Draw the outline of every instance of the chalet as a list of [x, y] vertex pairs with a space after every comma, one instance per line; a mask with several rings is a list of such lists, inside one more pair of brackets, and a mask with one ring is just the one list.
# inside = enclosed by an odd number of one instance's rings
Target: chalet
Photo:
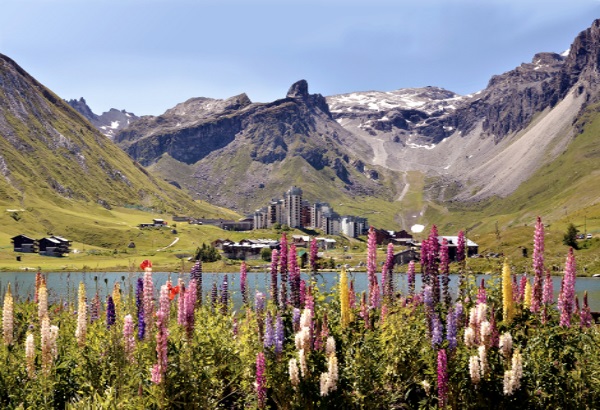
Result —
[[19, 235], [10, 239], [13, 244], [14, 248], [14, 252], [31, 253], [38, 253], [38, 241], [25, 235]]
[[165, 227], [168, 225], [167, 222], [162, 219], [153, 219], [153, 222], [151, 223], [143, 223], [138, 225], [139, 228], [156, 228]]
[[233, 244], [234, 242], [228, 239], [218, 239], [212, 242], [211, 241], [211, 246], [219, 250], [223, 250], [225, 246], [228, 246]]
[[[458, 236], [438, 236], [438, 241], [441, 247], [444, 239], [448, 240], [447, 241], [448, 247], [448, 255], [450, 260], [452, 261], [456, 260], [456, 254], [458, 243]], [[465, 238], [465, 244], [466, 258], [479, 253], [478, 249], [478, 245], [469, 239]]]
[[260, 259], [262, 250], [266, 248], [270, 250], [279, 249], [280, 244], [277, 240], [263, 239], [245, 239], [237, 243], [223, 243], [223, 250], [224, 256], [230, 259], [238, 259], [242, 260], [253, 259]]
[[337, 243], [335, 239], [321, 237], [317, 237], [316, 239], [317, 243], [317, 247], [320, 249], [328, 250], [329, 249], [333, 249], [336, 247], [336, 243]]
[[224, 230], [235, 231], [243, 231], [252, 230], [254, 226], [253, 218], [245, 218], [238, 221], [219, 219], [193, 218], [189, 220], [189, 224], [207, 225], [211, 225], [216, 226]]
[[61, 257], [70, 252], [71, 241], [61, 237], [57, 236], [51, 236], [39, 240], [39, 254], [47, 256], [57, 256]]
[[394, 265], [402, 265], [407, 264], [411, 261], [419, 261], [420, 256], [418, 252], [414, 249], [405, 249], [405, 250], [395, 253], [393, 257], [393, 261]]
[[299, 235], [292, 235], [292, 243], [297, 247], [305, 247], [309, 246], [310, 242], [310, 238], [309, 236]]

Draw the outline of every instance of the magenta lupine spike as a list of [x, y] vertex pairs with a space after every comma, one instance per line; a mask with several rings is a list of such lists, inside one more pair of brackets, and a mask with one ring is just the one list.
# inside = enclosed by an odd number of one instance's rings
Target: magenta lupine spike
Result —
[[442, 292], [442, 301], [448, 308], [451, 303], [451, 299], [449, 287], [450, 280], [449, 273], [449, 253], [448, 242], [446, 238], [444, 238], [440, 250], [440, 269], [441, 279], [440, 277]]
[[133, 355], [135, 348], [135, 339], [134, 330], [133, 319], [131, 315], [127, 315], [124, 317], [123, 334], [123, 339], [124, 349], [125, 355], [128, 361], [132, 363], [135, 360]]
[[163, 312], [166, 319], [164, 320], [168, 321], [169, 320], [170, 310], [170, 300], [169, 295], [170, 291], [169, 290], [168, 285], [163, 285], [160, 290], [159, 299], [159, 309]]
[[428, 259], [430, 255], [429, 248], [429, 242], [427, 239], [423, 239], [421, 245], [421, 250], [420, 261], [423, 285], [430, 285], [430, 276], [428, 270], [429, 263]]
[[257, 354], [256, 365], [256, 379], [255, 384], [258, 404], [258, 408], [264, 408], [266, 404], [267, 392], [265, 368], [266, 370], [265, 357], [262, 351]]
[[317, 262], [318, 248], [317, 241], [315, 237], [313, 237], [310, 243], [310, 252], [309, 259], [311, 270], [314, 274], [318, 272], [316, 260]]
[[354, 282], [353, 278], [350, 282], [350, 285], [348, 290], [349, 296], [349, 308], [351, 309], [355, 309], [356, 307], [356, 293], [354, 287]]
[[445, 408], [448, 398], [448, 383], [447, 360], [446, 349], [441, 349], [438, 351], [437, 364], [437, 370], [438, 404], [440, 408]]
[[552, 299], [554, 298], [553, 293], [554, 293], [553, 284], [552, 278], [548, 269], [546, 273], [543, 286], [543, 295], [542, 300], [543, 304], [548, 305], [552, 304], [554, 300]]
[[185, 308], [185, 327], [188, 338], [191, 338], [194, 329], [195, 321], [195, 310], [197, 294], [197, 283], [195, 279], [190, 280], [188, 288], [185, 293]]
[[458, 234], [457, 245], [456, 257], [456, 261], [460, 263], [461, 262], [465, 260], [465, 238], [464, 231], [460, 230]]
[[407, 274], [408, 289], [408, 293], [410, 296], [414, 296], [415, 292], [415, 265], [414, 261], [411, 260], [408, 265]]
[[512, 277], [512, 288], [513, 302], [518, 303], [519, 301], [519, 286], [518, 279], [516, 274], [513, 274]]
[[570, 248], [565, 267], [563, 282], [563, 287], [561, 295], [562, 301], [562, 307], [561, 312], [560, 325], [566, 327], [570, 327], [571, 316], [574, 312], [575, 291], [576, 271], [576, 264], [573, 252], [573, 248]]
[[520, 283], [518, 295], [518, 300], [521, 304], [522, 303], [524, 302], [525, 290], [528, 279], [526, 274], [523, 274], [521, 278]]
[[143, 302], [144, 306], [144, 315], [146, 319], [147, 323], [148, 330], [150, 330], [152, 319], [154, 316], [154, 284], [152, 278], [152, 272], [151, 268], [146, 268], [144, 274], [143, 292], [144, 292]]
[[480, 286], [478, 290], [477, 301], [478, 305], [480, 303], [487, 303], [487, 297], [485, 285], [485, 281], [482, 277], [480, 284]]
[[387, 292], [386, 284], [387, 284], [388, 271], [388, 267], [386, 263], [384, 263], [382, 267], [381, 275], [382, 291], [382, 296], [383, 300], [387, 300], [388, 297]]
[[243, 304], [246, 305], [248, 304], [248, 297], [247, 276], [247, 266], [244, 260], [241, 264], [240, 267], [240, 290]]
[[374, 229], [371, 225], [368, 232], [367, 249], [367, 262], [368, 288], [369, 296], [370, 300], [373, 296], [373, 289], [376, 279], [376, 245], [376, 234]]
[[499, 333], [496, 321], [495, 312], [495, 310], [493, 306], [492, 306], [490, 310], [490, 321], [489, 319], [490, 327], [490, 346], [492, 347], [496, 347], [496, 349], [499, 345]]
[[583, 328], [587, 328], [591, 327], [593, 323], [593, 319], [590, 308], [588, 302], [588, 294], [587, 290], [584, 291], [583, 302], [583, 306], [580, 312], [580, 327]]
[[439, 255], [439, 249], [440, 247], [438, 239], [439, 234], [438, 233], [437, 227], [436, 225], [432, 225], [428, 239], [429, 239], [429, 243], [431, 246], [433, 253], [433, 255], [437, 258]]
[[[384, 270], [382, 273], [382, 283], [384, 287], [383, 293], [385, 298], [392, 300], [394, 292], [393, 274], [394, 264], [394, 247], [392, 243], [389, 243], [387, 248], [386, 261], [384, 265]], [[386, 273], [384, 281], [383, 272]]]
[[372, 309], [376, 309], [380, 307], [381, 303], [381, 296], [380, 287], [376, 277], [375, 276], [375, 281], [372, 287], [372, 292], [369, 299], [370, 303], [369, 307]]
[[[311, 310], [313, 317], [314, 315], [314, 298], [312, 289], [314, 289], [310, 286], [309, 286], [305, 293], [304, 298], [304, 308], [307, 309]], [[304, 283], [304, 281], [301, 282]]]
[[325, 346], [326, 341], [329, 336], [329, 330], [328, 323], [327, 314], [328, 313], [324, 312], [321, 327], [320, 338], [318, 338], [321, 342], [321, 347]]
[[273, 249], [271, 255], [271, 266], [270, 272], [271, 276], [270, 289], [270, 293], [271, 299], [276, 307], [278, 304], [278, 274], [279, 256], [279, 252], [277, 249]]
[[177, 307], [178, 307], [177, 315], [178, 325], [185, 326], [186, 317], [185, 300], [185, 293], [186, 289], [182, 278], [178, 278], [178, 283], [179, 290], [178, 297], [178, 303]]
[[428, 239], [428, 248], [427, 267], [426, 269], [428, 273], [430, 282], [428, 283], [432, 285], [434, 299], [436, 304], [440, 302], [441, 297], [440, 296], [439, 269], [438, 265], [440, 245], [438, 238], [439, 237], [436, 225], [432, 225]]
[[168, 318], [162, 308], [158, 310], [157, 317], [156, 347], [157, 357], [157, 362], [152, 369], [152, 382], [156, 384], [162, 383], [167, 367], [167, 348], [168, 330], [167, 326]]
[[279, 260], [280, 270], [279, 268], [281, 281], [280, 288], [280, 299], [279, 301], [281, 306], [284, 306], [288, 303], [287, 298], [288, 267], [288, 245], [287, 238], [285, 232], [283, 232], [280, 241], [280, 256]]
[[290, 247], [288, 255], [288, 267], [290, 287], [290, 293], [291, 301], [292, 305], [296, 307], [300, 307], [300, 276], [297, 263], [297, 254], [296, 247], [293, 243]]
[[306, 293], [306, 284], [305, 280], [301, 280], [300, 283], [300, 306], [301, 308], [304, 307], [305, 303]]
[[534, 237], [533, 262], [534, 280], [532, 294], [532, 298], [530, 310], [535, 313], [539, 311], [543, 297], [543, 285], [544, 263], [544, 227], [540, 218], [538, 215], [537, 219]]

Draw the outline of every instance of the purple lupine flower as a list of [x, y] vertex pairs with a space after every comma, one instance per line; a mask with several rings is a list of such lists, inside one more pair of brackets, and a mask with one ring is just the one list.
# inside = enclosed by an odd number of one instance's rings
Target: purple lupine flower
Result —
[[480, 284], [480, 286], [478, 289], [477, 300], [477, 304], [483, 303], [487, 303], [487, 297], [485, 285], [485, 281], [482, 277]]
[[584, 291], [583, 302], [583, 306], [580, 312], [580, 327], [583, 328], [588, 328], [592, 326], [593, 322], [593, 317], [592, 317], [590, 308], [588, 302], [588, 294], [587, 290]]
[[538, 215], [535, 229], [534, 240], [533, 258], [534, 280], [532, 295], [531, 306], [530, 308], [531, 312], [536, 313], [539, 311], [542, 301], [543, 295], [543, 289], [544, 259], [544, 227], [540, 218]]
[[425, 305], [428, 309], [432, 311], [434, 308], [434, 302], [433, 297], [432, 286], [428, 285], [426, 285], [423, 290], [423, 300]]
[[372, 300], [375, 297], [374, 292], [374, 287], [376, 280], [376, 234], [374, 228], [371, 226], [368, 232], [367, 249], [367, 264], [368, 284], [369, 300], [371, 305], [373, 305]]
[[90, 309], [90, 322], [92, 323], [97, 320], [99, 319], [101, 308], [101, 304], [100, 299], [98, 294], [97, 292], [92, 300], [92, 301]]
[[258, 408], [264, 408], [266, 404], [267, 392], [266, 382], [265, 367], [266, 369], [265, 358], [263, 352], [259, 352], [257, 355], [256, 364], [256, 380], [255, 384], [257, 396], [258, 404]]
[[423, 239], [421, 245], [421, 250], [420, 261], [422, 277], [422, 283], [425, 285], [431, 285], [429, 270], [428, 271], [430, 253], [429, 248], [429, 243], [428, 239]]
[[408, 292], [410, 296], [413, 296], [415, 292], [415, 265], [414, 261], [411, 260], [408, 265], [407, 274], [408, 288]]
[[283, 351], [283, 346], [285, 338], [285, 331], [282, 316], [278, 313], [276, 317], [275, 332], [275, 353], [279, 356]]
[[288, 255], [288, 267], [290, 287], [291, 300], [291, 304], [295, 307], [300, 308], [300, 275], [297, 263], [297, 253], [296, 248], [293, 243], [290, 247]]
[[274, 346], [275, 342], [275, 334], [274, 330], [272, 316], [269, 310], [265, 316], [264, 323], [264, 330], [263, 345], [266, 350]]
[[293, 327], [295, 332], [297, 332], [299, 330], [300, 320], [301, 313], [299, 308], [293, 308], [292, 317]]
[[575, 289], [576, 275], [576, 264], [573, 252], [573, 248], [570, 248], [565, 267], [562, 292], [560, 296], [562, 300], [562, 307], [560, 321], [560, 325], [566, 327], [570, 327], [570, 322], [571, 316], [574, 312]]
[[241, 264], [240, 267], [240, 290], [243, 304], [246, 305], [248, 304], [248, 297], [247, 276], [247, 266], [244, 260]]
[[271, 255], [271, 267], [270, 272], [271, 276], [270, 287], [270, 295], [276, 307], [278, 304], [278, 272], [279, 256], [279, 252], [277, 249], [273, 249]]
[[545, 277], [543, 288], [543, 297], [542, 301], [544, 305], [549, 305], [553, 303], [553, 282], [549, 270], [547, 270]]
[[185, 293], [185, 300], [184, 304], [185, 314], [185, 323], [186, 333], [190, 339], [194, 330], [195, 322], [195, 312], [197, 293], [197, 283], [195, 279], [190, 279], [188, 288]]
[[179, 290], [178, 297], [178, 301], [177, 320], [179, 325], [185, 326], [186, 317], [185, 300], [185, 291], [186, 293], [185, 285], [182, 278], [178, 278], [178, 286]]
[[455, 315], [456, 319], [457, 329], [458, 330], [462, 327], [463, 319], [464, 308], [461, 302], [457, 302], [454, 307]]
[[442, 294], [442, 301], [446, 306], [450, 306], [451, 302], [451, 298], [449, 288], [450, 279], [449, 276], [449, 255], [448, 242], [446, 238], [443, 238], [442, 245], [440, 249], [440, 267]]
[[197, 260], [193, 266], [190, 271], [190, 280], [194, 280], [196, 283], [196, 289], [197, 295], [196, 293], [195, 300], [199, 307], [202, 305], [202, 288], [203, 284], [202, 279], [203, 273], [202, 264], [202, 260]]
[[446, 321], [446, 338], [448, 342], [448, 350], [454, 350], [457, 346], [457, 319], [454, 307], [450, 307], [447, 313]]
[[258, 291], [256, 291], [255, 296], [255, 311], [257, 315], [262, 315], [265, 309], [265, 296], [262, 292]]
[[285, 232], [283, 232], [280, 241], [280, 258], [279, 262], [280, 266], [280, 277], [281, 281], [280, 290], [279, 300], [280, 306], [285, 307], [287, 303], [287, 293], [288, 271], [288, 245], [287, 238]]
[[222, 314], [226, 314], [228, 310], [229, 297], [228, 284], [228, 276], [229, 275], [225, 274], [221, 288], [221, 310]]
[[313, 237], [310, 244], [310, 248], [309, 261], [312, 273], [316, 273], [318, 271], [316, 262], [318, 253], [318, 250], [317, 241], [315, 237]]
[[116, 315], [114, 302], [112, 296], [108, 296], [107, 300], [106, 319], [107, 328], [109, 328], [116, 323]]
[[437, 368], [437, 373], [438, 395], [438, 403], [440, 408], [444, 408], [446, 406], [448, 398], [448, 383], [447, 360], [446, 349], [441, 349], [438, 351]]
[[[299, 288], [300, 288], [299, 296], [300, 302], [300, 306], [301, 308], [305, 306], [306, 302], [306, 284], [305, 280], [302, 280], [301, 279]], [[300, 272], [298, 272], [298, 277], [300, 276]]]
[[145, 327], [146, 329], [145, 321], [143, 297], [143, 278], [139, 277], [137, 281], [136, 294], [136, 301], [138, 324], [138, 339], [143, 340], [145, 336]]
[[461, 262], [465, 260], [465, 238], [464, 231], [460, 230], [458, 234], [457, 245], [456, 257], [456, 261], [460, 263]]
[[431, 342], [433, 347], [435, 348], [440, 345], [443, 341], [443, 331], [441, 322], [439, 317], [437, 313], [433, 313], [431, 316]]

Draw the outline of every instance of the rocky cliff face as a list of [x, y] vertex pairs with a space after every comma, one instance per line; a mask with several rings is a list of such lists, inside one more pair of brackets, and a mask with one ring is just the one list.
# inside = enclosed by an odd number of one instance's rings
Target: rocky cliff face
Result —
[[137, 120], [138, 118], [135, 114], [122, 110], [118, 110], [113, 108], [108, 111], [98, 115], [92, 112], [91, 108], [87, 104], [83, 97], [78, 100], [73, 99], [66, 102], [87, 119], [102, 133], [111, 139], [113, 139], [117, 132], [127, 127], [132, 122]]

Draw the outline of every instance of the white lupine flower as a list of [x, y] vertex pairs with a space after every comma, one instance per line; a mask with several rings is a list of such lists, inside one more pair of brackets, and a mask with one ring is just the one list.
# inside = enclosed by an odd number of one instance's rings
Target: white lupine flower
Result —
[[336, 347], [335, 338], [334, 340], [333, 336], [329, 336], [327, 340], [326, 347], [326, 353], [328, 356], [336, 353]]
[[13, 343], [14, 323], [13, 313], [14, 313], [13, 297], [10, 288], [10, 282], [5, 296], [3, 308], [3, 315], [2, 319], [4, 343], [7, 345], [11, 345]]
[[486, 346], [484, 345], [480, 345], [478, 349], [480, 366], [481, 378], [485, 377], [488, 372], [489, 368], [487, 360], [487, 355]]
[[480, 340], [481, 344], [488, 345], [489, 345], [490, 338], [491, 334], [491, 325], [489, 321], [486, 320], [480, 323]]
[[487, 304], [483, 303], [481, 303], [477, 305], [477, 324], [480, 324], [487, 320]]
[[465, 329], [464, 336], [464, 342], [467, 347], [471, 347], [475, 345], [475, 332], [473, 328], [469, 327]]
[[312, 311], [309, 309], [305, 308], [301, 316], [300, 321], [300, 326], [301, 328], [305, 327], [309, 328], [311, 327], [312, 315]]
[[298, 352], [300, 367], [300, 369], [301, 377], [304, 378], [308, 372], [308, 368], [304, 349], [300, 349]]
[[481, 374], [479, 358], [478, 356], [470, 356], [469, 365], [469, 370], [472, 382], [475, 384], [478, 384], [481, 378]]
[[290, 380], [293, 386], [298, 386], [300, 382], [298, 365], [296, 359], [292, 358], [291, 360], [290, 358], [288, 369], [289, 367], [289, 372]]
[[512, 349], [512, 337], [510, 333], [506, 332], [500, 336], [499, 343], [499, 348], [502, 355], [506, 358], [510, 356]]
[[25, 345], [26, 367], [29, 378], [31, 379], [35, 378], [35, 354], [36, 356], [34, 336], [31, 332], [27, 334]]

